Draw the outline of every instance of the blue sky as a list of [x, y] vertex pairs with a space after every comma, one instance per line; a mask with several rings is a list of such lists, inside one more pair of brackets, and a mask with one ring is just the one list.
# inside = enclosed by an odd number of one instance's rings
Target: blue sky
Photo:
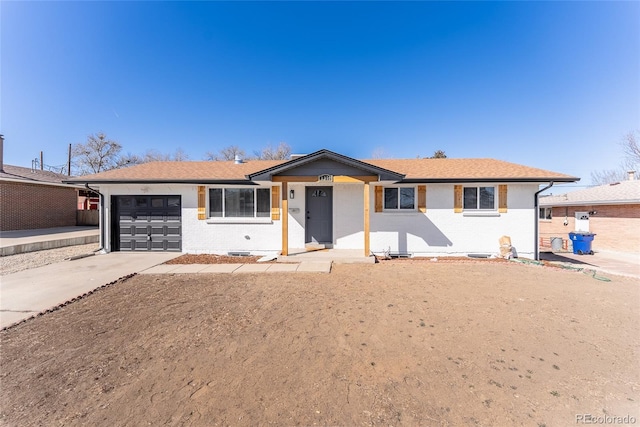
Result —
[[206, 152], [237, 144], [250, 153], [269, 144], [288, 143], [296, 154], [325, 148], [358, 158], [370, 158], [375, 151], [397, 159], [431, 155], [437, 148], [456, 158], [491, 157], [579, 176], [588, 185], [590, 171], [617, 168], [623, 157], [618, 143], [624, 135], [640, 127], [640, 3], [636, 2], [258, 2], [0, 2], [1, 69], [0, 132], [5, 135], [4, 163], [26, 166], [44, 150], [45, 165], [64, 165], [69, 143], [85, 142], [87, 135], [100, 131], [124, 145], [124, 152], [142, 154], [150, 148], [168, 153], [182, 147], [193, 160], [201, 160]]

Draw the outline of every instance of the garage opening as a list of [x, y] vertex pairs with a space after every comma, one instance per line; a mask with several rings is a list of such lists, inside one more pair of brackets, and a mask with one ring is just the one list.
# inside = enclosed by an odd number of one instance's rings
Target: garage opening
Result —
[[112, 250], [117, 251], [181, 251], [182, 247], [181, 226], [181, 196], [175, 195], [141, 195], [137, 196], [112, 196], [111, 203], [113, 211], [111, 233]]

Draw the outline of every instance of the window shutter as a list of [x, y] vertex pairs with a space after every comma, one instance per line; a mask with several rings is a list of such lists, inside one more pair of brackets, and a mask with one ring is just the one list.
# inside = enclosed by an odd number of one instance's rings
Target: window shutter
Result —
[[280, 220], [280, 186], [272, 186], [271, 193], [271, 220]]
[[501, 213], [506, 213], [507, 211], [507, 185], [499, 185], [498, 198], [499, 209], [497, 210]]
[[461, 213], [463, 210], [463, 205], [462, 201], [463, 189], [462, 185], [454, 185], [454, 212], [457, 213]]
[[205, 186], [198, 186], [198, 220], [205, 220], [206, 218], [206, 195]]
[[418, 185], [418, 210], [423, 213], [427, 212], [426, 211], [426, 185]]
[[375, 212], [382, 212], [383, 210], [383, 201], [382, 203], [383, 197], [383, 187], [381, 186], [376, 186], [375, 189]]

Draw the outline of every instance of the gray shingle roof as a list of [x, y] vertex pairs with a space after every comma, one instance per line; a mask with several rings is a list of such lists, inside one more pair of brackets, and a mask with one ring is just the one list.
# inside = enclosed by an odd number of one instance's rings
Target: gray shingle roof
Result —
[[540, 206], [555, 206], [605, 204], [631, 204], [640, 203], [640, 180], [628, 180], [617, 183], [603, 185], [575, 191], [560, 195], [553, 195], [540, 197], [539, 202]]
[[70, 179], [67, 175], [55, 173], [48, 171], [4, 164], [3, 167], [3, 172], [0, 172], [0, 180], [4, 180], [23, 181], [32, 183], [63, 184], [63, 180]]

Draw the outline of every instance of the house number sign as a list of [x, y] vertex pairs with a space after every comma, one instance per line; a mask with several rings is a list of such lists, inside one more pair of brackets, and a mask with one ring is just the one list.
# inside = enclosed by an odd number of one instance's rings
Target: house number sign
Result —
[[328, 174], [318, 175], [318, 181], [321, 182], [332, 182], [333, 180], [333, 175]]

